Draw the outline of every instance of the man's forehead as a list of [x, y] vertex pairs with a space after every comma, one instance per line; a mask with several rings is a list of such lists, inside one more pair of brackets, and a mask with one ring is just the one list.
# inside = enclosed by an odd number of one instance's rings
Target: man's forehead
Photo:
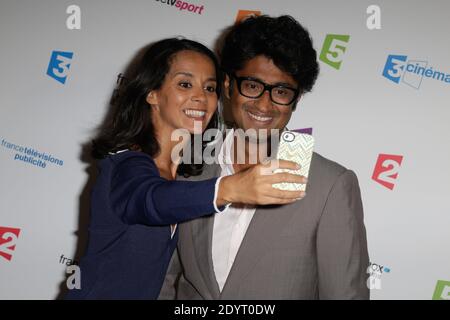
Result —
[[284, 83], [293, 85], [297, 85], [297, 83], [293, 77], [288, 73], [284, 71], [276, 65], [272, 59], [263, 55], [259, 55], [252, 58], [245, 62], [242, 69], [236, 71], [236, 74], [240, 76], [254, 77], [264, 81], [268, 83]]

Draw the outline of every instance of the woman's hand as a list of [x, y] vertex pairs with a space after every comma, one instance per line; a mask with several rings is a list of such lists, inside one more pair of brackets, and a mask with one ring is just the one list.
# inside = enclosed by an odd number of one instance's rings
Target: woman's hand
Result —
[[220, 182], [217, 199], [217, 205], [222, 206], [231, 203], [239, 203], [259, 205], [278, 204], [288, 204], [305, 197], [305, 191], [290, 191], [280, 190], [272, 187], [273, 184], [284, 182], [305, 184], [308, 178], [298, 175], [285, 172], [281, 173], [274, 173], [274, 169], [282, 169], [299, 170], [299, 165], [293, 162], [284, 160], [273, 160], [263, 164], [258, 164], [247, 169], [230, 176], [223, 177]]

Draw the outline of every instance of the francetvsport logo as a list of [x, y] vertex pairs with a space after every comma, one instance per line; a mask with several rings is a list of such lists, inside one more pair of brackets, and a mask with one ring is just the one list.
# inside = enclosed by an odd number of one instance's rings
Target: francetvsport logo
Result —
[[18, 144], [12, 143], [4, 139], [1, 139], [1, 147], [13, 151], [14, 154], [13, 159], [19, 161], [38, 167], [45, 169], [48, 163], [53, 164], [57, 166], [63, 166], [64, 164], [63, 160], [54, 157], [50, 154], [42, 152], [30, 147], [24, 146]]
[[185, 11], [199, 14], [201, 15], [202, 14], [204, 9], [204, 5], [199, 5], [179, 0], [157, 0], [155, 1], [170, 7], [178, 9], [180, 11]]
[[442, 82], [446, 84], [450, 84], [450, 74], [443, 71], [429, 64], [428, 61], [415, 59], [408, 59], [408, 56], [391, 54], [387, 58], [382, 75], [389, 80], [397, 84], [401, 82], [406, 84], [416, 89], [419, 89], [424, 78]]

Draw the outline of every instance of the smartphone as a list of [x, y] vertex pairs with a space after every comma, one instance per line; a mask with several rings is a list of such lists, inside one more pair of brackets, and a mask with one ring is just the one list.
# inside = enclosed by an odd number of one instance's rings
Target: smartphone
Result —
[[[281, 136], [277, 153], [277, 159], [287, 160], [295, 162], [301, 166], [301, 170], [278, 169], [274, 172], [288, 172], [308, 177], [309, 173], [310, 165], [313, 153], [314, 139], [310, 134], [303, 134], [291, 131], [284, 131]], [[290, 183], [278, 183], [273, 185], [273, 187], [282, 190], [297, 190], [306, 191], [306, 184]]]

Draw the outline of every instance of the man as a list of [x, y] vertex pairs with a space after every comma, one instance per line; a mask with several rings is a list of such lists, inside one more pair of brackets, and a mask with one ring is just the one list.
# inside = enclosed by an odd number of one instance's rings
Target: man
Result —
[[[369, 291], [366, 284], [366, 272], [369, 262], [360, 191], [356, 174], [314, 152], [310, 168], [305, 198], [288, 205], [276, 206], [245, 206], [233, 204], [227, 208], [226, 212], [191, 221], [180, 225], [178, 251], [173, 257], [160, 298], [195, 299], [369, 299]], [[289, 16], [272, 17], [261, 16], [249, 18], [231, 28], [226, 36], [220, 54], [222, 66], [226, 74], [225, 94], [228, 99], [235, 130], [284, 130], [301, 96], [312, 89], [318, 73], [318, 64], [309, 34], [296, 20]], [[189, 179], [201, 180], [216, 176], [222, 176], [247, 169], [251, 164], [250, 143], [262, 145], [267, 140], [255, 138], [245, 139], [245, 164], [237, 160], [237, 148], [240, 137], [230, 132], [226, 137], [219, 154], [220, 163], [206, 166], [201, 175]]]

